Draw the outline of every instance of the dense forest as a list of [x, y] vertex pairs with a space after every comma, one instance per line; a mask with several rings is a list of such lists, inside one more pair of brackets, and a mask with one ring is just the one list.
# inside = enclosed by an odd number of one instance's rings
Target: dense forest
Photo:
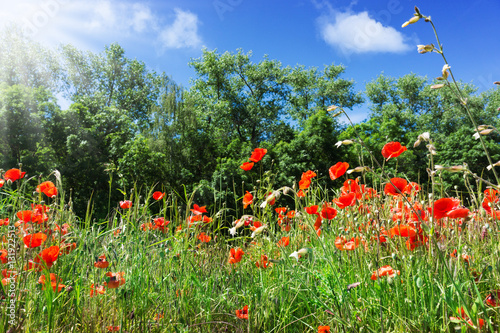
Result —
[[[339, 141], [356, 139], [356, 131], [365, 141], [368, 149], [379, 153], [385, 143], [396, 140], [411, 147], [423, 131], [431, 133], [435, 150], [434, 163], [445, 166], [462, 165], [466, 160], [471, 171], [487, 179], [493, 177], [480, 142], [473, 137], [474, 131], [457, 98], [447, 89], [431, 89], [432, 80], [411, 74], [398, 78], [381, 75], [366, 85], [365, 91], [355, 91], [353, 81], [345, 78], [348, 74], [344, 66], [332, 64], [321, 68], [285, 67], [279, 61], [266, 58], [257, 60], [244, 51], [224, 52], [204, 50], [201, 57], [189, 62], [197, 75], [189, 90], [179, 86], [165, 73], [156, 73], [139, 60], [127, 58], [125, 49], [116, 44], [109, 45], [100, 53], [86, 52], [67, 44], [54, 51], [34, 42], [15, 30], [7, 30], [0, 36], [0, 165], [4, 170], [20, 166], [31, 177], [50, 177], [56, 169], [61, 175], [62, 190], [78, 216], [84, 217], [90, 202], [98, 219], [105, 218], [108, 211], [134, 189], [139, 196], [154, 187], [162, 191], [182, 193], [196, 190], [197, 201], [209, 206], [221, 201], [229, 205], [244, 194], [252, 179], [267, 171], [276, 186], [291, 185], [307, 170], [317, 170], [319, 184], [329, 187], [328, 168], [339, 161], [346, 161], [353, 167], [360, 166], [377, 167], [359, 144], [336, 146]], [[480, 94], [472, 84], [460, 83], [477, 123], [499, 127], [500, 88], [493, 88]], [[429, 177], [427, 149], [423, 147], [403, 154], [398, 161], [384, 164], [385, 172], [401, 174], [425, 186]], [[353, 126], [342, 124], [326, 108], [331, 105], [341, 106], [347, 111], [367, 101], [371, 111], [368, 119]], [[239, 167], [256, 147], [267, 148], [268, 152], [259, 168], [245, 172]], [[440, 180], [444, 190], [455, 196], [460, 195], [462, 174], [443, 173]], [[484, 137], [494, 163], [500, 159], [500, 138], [494, 133]], [[72, 102], [66, 110], [60, 109], [58, 97]]]

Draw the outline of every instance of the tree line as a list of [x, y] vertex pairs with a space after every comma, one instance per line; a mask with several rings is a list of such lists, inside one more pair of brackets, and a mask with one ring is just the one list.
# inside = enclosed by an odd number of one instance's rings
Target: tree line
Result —
[[[328, 188], [336, 188], [328, 176], [328, 168], [339, 161], [346, 161], [353, 167], [360, 165], [373, 166], [370, 156], [356, 144], [336, 148], [337, 141], [356, 138], [356, 131], [379, 159], [383, 144], [396, 140], [410, 148], [421, 132], [430, 132], [436, 147], [435, 164], [452, 165], [467, 163], [471, 171], [489, 180], [488, 163], [479, 142], [473, 138], [474, 131], [456, 98], [446, 89], [432, 90], [428, 79], [409, 74], [396, 79], [382, 75], [367, 84], [364, 92], [355, 91], [353, 81], [344, 78], [345, 66], [330, 64], [322, 68], [290, 67], [266, 57], [254, 63], [251, 53], [241, 51], [220, 53], [216, 50], [204, 50], [201, 57], [190, 62], [197, 75], [193, 84], [188, 90], [177, 84], [165, 73], [156, 73], [139, 60], [128, 58], [123, 48], [117, 44], [108, 45], [101, 53], [91, 53], [66, 44], [55, 51], [31, 41], [13, 28], [1, 34], [0, 63], [0, 166], [6, 169], [19, 166], [30, 175], [48, 177], [55, 169], [61, 173], [63, 190], [71, 201], [75, 212], [83, 219], [90, 199], [96, 218], [103, 218], [134, 186], [142, 195], [151, 187], [180, 193], [197, 189], [197, 200], [209, 205], [224, 202], [230, 207], [236, 207], [236, 200], [261, 173], [271, 169], [275, 186], [291, 185], [306, 170], [317, 170], [319, 183]], [[499, 89], [491, 89], [478, 95], [473, 85], [461, 83], [477, 122], [498, 127], [500, 99]], [[402, 173], [412, 180], [426, 185], [429, 178], [428, 149], [410, 149], [398, 159], [397, 165], [391, 161], [384, 166], [385, 171]], [[366, 121], [350, 126], [343, 125], [326, 110], [329, 105], [336, 105], [348, 110], [365, 102], [369, 102], [371, 113]], [[260, 170], [244, 171], [239, 168], [255, 147], [269, 148]], [[485, 138], [494, 162], [500, 159], [500, 150], [498, 132]], [[454, 185], [462, 186], [458, 174], [443, 174], [441, 181], [445, 190], [455, 191]], [[58, 103], [58, 97], [70, 101], [70, 106], [63, 110]], [[368, 176], [367, 182], [376, 181]]]

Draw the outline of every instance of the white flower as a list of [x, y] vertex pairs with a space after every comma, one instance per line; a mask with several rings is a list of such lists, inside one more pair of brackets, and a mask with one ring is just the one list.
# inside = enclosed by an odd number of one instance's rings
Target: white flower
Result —
[[251, 236], [253, 238], [257, 235], [263, 232], [263, 230], [267, 228], [267, 225], [264, 225], [254, 230]]

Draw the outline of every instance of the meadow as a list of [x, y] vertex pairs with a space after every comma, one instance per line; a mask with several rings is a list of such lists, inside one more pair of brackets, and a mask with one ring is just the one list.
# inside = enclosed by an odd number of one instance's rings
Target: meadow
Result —
[[[355, 131], [354, 137], [331, 144], [333, 150], [355, 145], [370, 155], [370, 162], [359, 166], [333, 160], [328, 170], [303, 170], [301, 178], [285, 186], [277, 187], [275, 170], [263, 168], [263, 161], [270, 156], [267, 148], [255, 147], [248, 159], [242, 160], [237, 171], [251, 176], [251, 190], [235, 189], [234, 209], [219, 201], [217, 190], [213, 191], [215, 205], [196, 201], [197, 190], [180, 192], [170, 191], [159, 184], [146, 188], [109, 188], [121, 192], [124, 200], [117, 202], [90, 202], [85, 217], [78, 217], [73, 210], [73, 196], [63, 190], [62, 176], [57, 170], [45, 177], [24, 173], [22, 166], [5, 166], [0, 172], [0, 252], [2, 279], [0, 332], [378, 332], [453, 332], [498, 331], [500, 323], [500, 240], [499, 236], [500, 194], [495, 166], [485, 146], [483, 153], [496, 182], [471, 172], [466, 164], [442, 166], [434, 163], [437, 150], [430, 132], [419, 133], [411, 147], [396, 141], [387, 141], [381, 151], [371, 151]], [[399, 159], [413, 151], [425, 151], [429, 184], [422, 184], [397, 172]], [[439, 81], [432, 89], [449, 89], [461, 100], [465, 115], [470, 112], [439, 45], [419, 45], [419, 52], [433, 52], [442, 55], [445, 62]], [[454, 172], [462, 177], [466, 193], [445, 189], [440, 176]], [[476, 139], [482, 142], [484, 136], [498, 134], [497, 129], [487, 125], [477, 125], [471, 116]], [[107, 219], [94, 219], [94, 205], [110, 207]], [[431, 21], [416, 9], [416, 13], [403, 27], [421, 20]], [[341, 107], [331, 106], [326, 110], [333, 116], [348, 113]], [[328, 174], [328, 186], [319, 186], [320, 173]]]

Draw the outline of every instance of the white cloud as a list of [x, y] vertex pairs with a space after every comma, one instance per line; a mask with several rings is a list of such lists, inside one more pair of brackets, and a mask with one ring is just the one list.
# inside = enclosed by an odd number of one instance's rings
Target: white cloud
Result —
[[0, 29], [13, 23], [23, 28], [28, 35], [37, 41], [54, 46], [64, 43], [70, 43], [80, 47], [92, 49], [91, 44], [95, 45], [99, 44], [98, 50], [105, 44], [123, 41], [128, 38], [133, 38], [142, 42], [151, 43], [152, 48], [160, 39], [162, 46], [175, 49], [196, 47], [202, 43], [197, 28], [200, 23], [196, 14], [179, 9], [175, 9], [173, 18], [164, 17], [165, 12], [158, 12], [148, 4], [138, 0], [125, 1], [115, 0], [47, 0], [41, 1], [21, 0], [7, 2], [0, 12]]
[[165, 48], [193, 48], [201, 45], [201, 39], [198, 34], [198, 19], [196, 15], [190, 12], [181, 10], [177, 8], [175, 10], [176, 17], [173, 23], [163, 29], [160, 35], [160, 40]]
[[330, 17], [319, 17], [318, 22], [322, 38], [328, 44], [339, 49], [345, 53], [389, 52], [403, 52], [412, 48], [405, 42], [405, 37], [398, 31], [391, 27], [383, 26], [383, 24], [369, 17], [368, 13], [365, 11], [357, 14], [348, 12], [344, 13], [340, 12], [336, 12]]

